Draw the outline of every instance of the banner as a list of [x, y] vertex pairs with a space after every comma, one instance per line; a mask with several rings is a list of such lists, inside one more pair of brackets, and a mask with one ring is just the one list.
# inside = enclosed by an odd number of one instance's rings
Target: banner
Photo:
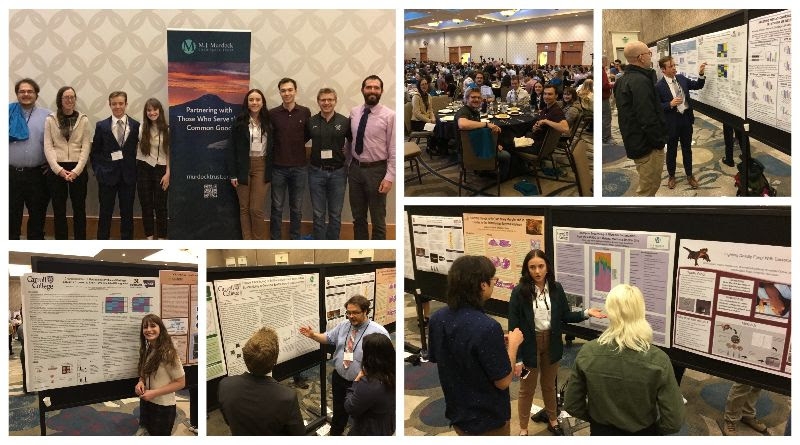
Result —
[[250, 88], [250, 51], [251, 35], [249, 31], [185, 30], [167, 30], [169, 116], [171, 143], [170, 150], [169, 239], [241, 239], [237, 195], [230, 183], [226, 167], [225, 154], [235, 117], [239, 113], [244, 96]]

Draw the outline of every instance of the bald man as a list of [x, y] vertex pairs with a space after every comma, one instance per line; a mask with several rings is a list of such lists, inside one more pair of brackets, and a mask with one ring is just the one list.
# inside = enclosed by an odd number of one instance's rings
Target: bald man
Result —
[[664, 114], [655, 87], [655, 72], [651, 67], [652, 53], [643, 42], [635, 41], [627, 44], [624, 49], [624, 55], [628, 64], [625, 69], [625, 75], [617, 79], [614, 90], [615, 98], [618, 111], [618, 123], [627, 156], [635, 162], [640, 181], [636, 192], [637, 196], [655, 196], [660, 186], [665, 157], [664, 148], [667, 138], [667, 132]]

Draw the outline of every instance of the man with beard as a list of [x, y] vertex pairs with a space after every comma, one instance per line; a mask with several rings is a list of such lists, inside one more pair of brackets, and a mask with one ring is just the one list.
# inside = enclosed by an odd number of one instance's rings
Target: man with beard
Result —
[[366, 104], [352, 108], [350, 118], [351, 132], [354, 137], [352, 148], [347, 154], [349, 162], [348, 174], [350, 207], [354, 222], [354, 239], [370, 239], [367, 220], [368, 211], [372, 224], [372, 240], [386, 240], [386, 196], [390, 191], [395, 180], [395, 111], [378, 104], [382, 94], [383, 82], [377, 75], [369, 75], [362, 83], [362, 93]]

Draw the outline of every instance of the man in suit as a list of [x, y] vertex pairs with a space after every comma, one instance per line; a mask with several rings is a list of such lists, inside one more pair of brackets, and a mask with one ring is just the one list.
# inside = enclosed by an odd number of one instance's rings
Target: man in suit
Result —
[[297, 394], [294, 390], [277, 382], [271, 375], [279, 354], [279, 344], [277, 334], [273, 329], [262, 327], [247, 341], [242, 350], [243, 358], [248, 371], [240, 375], [225, 377], [219, 382], [218, 397], [224, 421], [229, 425], [233, 436], [248, 435], [267, 435], [296, 436], [305, 434], [305, 428], [299, 405]]
[[656, 86], [661, 104], [665, 115], [668, 132], [666, 159], [667, 170], [669, 175], [668, 187], [673, 190], [676, 185], [675, 174], [678, 142], [680, 141], [684, 167], [688, 183], [694, 190], [700, 186], [692, 173], [692, 155], [691, 146], [694, 118], [693, 111], [687, 98], [689, 90], [697, 90], [703, 88], [705, 81], [704, 70], [707, 63], [702, 63], [699, 68], [699, 80], [692, 80], [678, 73], [677, 69], [671, 56], [664, 56], [658, 62], [663, 75]]
[[120, 233], [122, 239], [133, 239], [133, 206], [137, 181], [136, 154], [139, 137], [139, 122], [126, 115], [127, 95], [124, 91], [114, 91], [109, 96], [109, 105], [113, 115], [97, 123], [94, 135], [90, 157], [93, 171], [98, 182], [99, 210], [99, 219], [96, 239], [110, 239], [111, 221], [117, 196], [119, 197], [119, 210], [121, 221]]

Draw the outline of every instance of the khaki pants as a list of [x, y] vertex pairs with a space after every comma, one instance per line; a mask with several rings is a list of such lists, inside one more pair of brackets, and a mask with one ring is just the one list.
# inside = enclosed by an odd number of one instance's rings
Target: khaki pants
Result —
[[637, 190], [637, 196], [655, 196], [660, 186], [662, 173], [664, 168], [665, 154], [663, 148], [659, 148], [651, 151], [649, 154], [634, 160], [639, 178], [639, 184]]
[[530, 417], [532, 403], [537, 384], [537, 379], [540, 375], [542, 396], [549, 419], [557, 419], [556, 380], [559, 367], [559, 362], [551, 364], [549, 349], [550, 331], [537, 331], [535, 340], [537, 348], [537, 368], [529, 368], [530, 373], [526, 379], [521, 379], [518, 397], [518, 410], [520, 429], [527, 429]]
[[250, 157], [250, 167], [247, 185], [239, 183], [236, 191], [239, 203], [242, 236], [244, 240], [265, 240], [269, 239], [264, 210], [266, 202], [267, 191], [269, 184], [264, 182], [265, 174], [265, 161], [264, 157]]
[[745, 417], [754, 418], [756, 415], [755, 405], [762, 389], [753, 387], [749, 385], [738, 383], [734, 383], [731, 388], [727, 397], [725, 406], [724, 419], [731, 422], [736, 422]]

